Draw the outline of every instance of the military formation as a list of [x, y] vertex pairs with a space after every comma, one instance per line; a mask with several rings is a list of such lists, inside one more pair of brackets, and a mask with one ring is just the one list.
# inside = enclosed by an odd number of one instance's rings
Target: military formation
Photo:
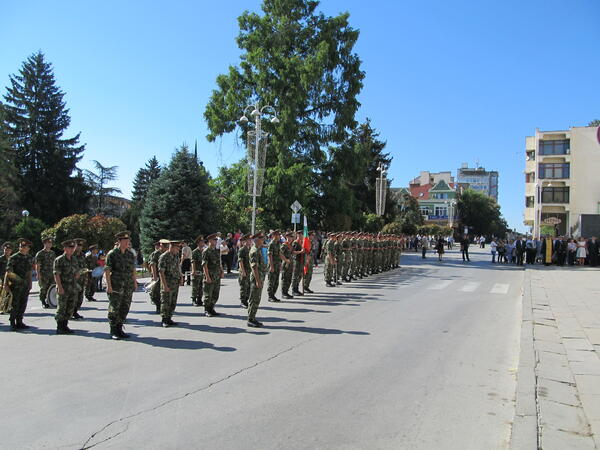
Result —
[[[85, 297], [94, 302], [94, 282], [90, 274], [97, 264], [98, 245], [87, 246], [88, 254], [84, 255], [85, 240], [71, 239], [62, 242], [63, 253], [58, 258], [52, 249], [53, 240], [46, 237], [43, 241], [44, 248], [33, 257], [29, 253], [32, 243], [26, 239], [19, 239], [17, 252], [13, 253], [12, 243], [5, 243], [0, 258], [0, 279], [3, 283], [2, 310], [10, 313], [10, 329], [16, 331], [30, 328], [22, 322], [32, 284], [32, 270], [36, 270], [40, 291], [40, 300], [44, 308], [49, 308], [48, 291], [55, 284], [57, 295], [56, 334], [73, 334], [68, 325], [69, 321], [84, 318], [78, 313]], [[306, 236], [292, 231], [273, 230], [268, 236], [262, 233], [240, 235], [238, 255], [239, 273], [238, 277], [240, 305], [247, 310], [247, 326], [262, 327], [256, 318], [265, 283], [269, 302], [280, 302], [277, 293], [279, 289], [284, 300], [313, 293], [310, 287], [315, 262], [317, 240], [313, 231]], [[403, 239], [396, 236], [358, 232], [328, 233], [322, 243], [322, 258], [325, 264], [324, 275], [326, 287], [334, 287], [399, 267]], [[125, 231], [115, 234], [115, 246], [107, 253], [104, 273], [108, 298], [108, 319], [111, 337], [116, 340], [129, 338], [122, 328], [130, 310], [133, 293], [137, 288], [135, 256], [131, 249], [130, 232]], [[161, 315], [161, 326], [166, 328], [178, 325], [173, 319], [184, 276], [179, 255], [183, 241], [160, 239], [148, 260], [152, 280], [146, 289], [157, 313]], [[195, 238], [196, 248], [191, 252], [192, 305], [203, 306], [206, 318], [220, 315], [215, 309], [220, 293], [221, 280], [224, 275], [220, 251], [217, 245], [219, 235], [217, 233]]]

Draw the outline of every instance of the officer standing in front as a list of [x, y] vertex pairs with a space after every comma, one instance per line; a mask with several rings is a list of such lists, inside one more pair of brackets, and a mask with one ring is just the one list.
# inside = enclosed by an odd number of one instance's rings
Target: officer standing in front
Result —
[[12, 331], [17, 331], [30, 328], [23, 323], [23, 317], [27, 306], [28, 296], [32, 286], [33, 257], [29, 254], [32, 244], [29, 240], [22, 238], [18, 240], [19, 244], [19, 251], [10, 257], [7, 264], [7, 268], [4, 279], [4, 287], [8, 289], [8, 281], [11, 281], [10, 290], [13, 296], [12, 307], [10, 313], [10, 326]]
[[47, 294], [49, 288], [53, 282], [53, 265], [56, 255], [52, 248], [53, 240], [50, 236], [42, 239], [43, 247], [35, 256], [35, 270], [37, 274], [39, 289], [39, 297], [42, 304], [43, 308], [49, 308], [50, 305], [47, 302]]
[[250, 295], [248, 303], [248, 316], [247, 325], [250, 327], [262, 327], [262, 323], [256, 320], [256, 315], [260, 302], [267, 266], [263, 258], [261, 250], [263, 246], [264, 238], [264, 234], [260, 232], [253, 236], [254, 242], [249, 254], [249, 260], [251, 269], [250, 276]]
[[130, 307], [133, 293], [137, 288], [137, 284], [135, 268], [135, 258], [133, 254], [129, 249], [130, 239], [130, 233], [127, 231], [122, 231], [115, 235], [118, 245], [109, 252], [106, 259], [105, 271], [105, 275], [107, 286], [107, 293], [109, 298], [108, 315], [111, 337], [116, 340], [130, 337], [123, 332], [123, 325]]

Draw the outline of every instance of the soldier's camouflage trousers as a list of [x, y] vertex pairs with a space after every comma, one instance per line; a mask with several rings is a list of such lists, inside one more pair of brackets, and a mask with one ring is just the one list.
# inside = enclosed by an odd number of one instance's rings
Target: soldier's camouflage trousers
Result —
[[54, 281], [53, 277], [52, 277], [48, 275], [40, 276], [40, 277], [38, 281], [39, 289], [39, 296], [42, 303], [45, 303], [47, 298], [47, 294], [50, 286], [52, 285]]
[[63, 285], [64, 290], [64, 294], [57, 294], [57, 308], [55, 316], [57, 323], [59, 323], [62, 321], [67, 321], [71, 319], [74, 313], [77, 299], [77, 288], [75, 285], [67, 286]]
[[194, 304], [198, 304], [202, 303], [203, 291], [203, 274], [195, 274], [192, 279], [192, 292], [191, 296]]
[[288, 293], [291, 283], [292, 279], [293, 267], [293, 263], [290, 262], [289, 264], [285, 264], [283, 265], [283, 269], [281, 273], [281, 286], [282, 293]]
[[209, 310], [214, 307], [217, 302], [219, 298], [220, 288], [220, 280], [221, 282], [220, 274], [210, 274], [211, 279], [212, 283], [208, 283], [205, 279], [203, 284], [204, 300], [204, 305], [206, 310]]
[[[249, 277], [250, 287], [250, 293], [248, 301], [248, 320], [254, 320], [260, 303], [263, 286], [262, 282], [260, 289], [256, 285], [256, 280], [253, 271]], [[264, 277], [261, 273], [261, 279], [264, 283]]]
[[169, 319], [171, 318], [176, 307], [178, 295], [179, 287], [179, 280], [175, 281], [176, 282], [169, 283], [169, 290], [168, 292], [163, 289], [161, 291], [161, 315], [163, 319]]
[[326, 256], [324, 260], [325, 264], [325, 269], [324, 267], [325, 275], [325, 281], [329, 283], [331, 283], [335, 281], [333, 280], [334, 274], [335, 264], [331, 263], [328, 256]]
[[161, 283], [159, 279], [152, 287], [149, 294], [152, 303], [157, 306], [160, 307], [161, 301], [161, 291], [160, 287]]
[[295, 261], [294, 263], [292, 279], [292, 291], [295, 292], [299, 292], [299, 284], [301, 279], [303, 275], [303, 262], [301, 261]]
[[238, 281], [240, 288], [240, 302], [244, 303], [245, 301], [247, 304], [250, 294], [250, 280], [248, 275], [244, 277], [243, 278], [240, 273], [240, 275], [238, 279]]
[[307, 272], [308, 273], [304, 274], [304, 278], [303, 283], [304, 289], [306, 289], [310, 287], [310, 283], [312, 279], [313, 271], [313, 266], [312, 262], [309, 262], [307, 266]]
[[279, 280], [281, 268], [281, 265], [275, 263], [273, 272], [268, 271], [268, 287], [267, 291], [269, 297], [275, 297], [276, 293], [279, 286]]
[[20, 282], [19, 284], [14, 284], [11, 288], [12, 296], [13, 294], [12, 305], [10, 315], [11, 318], [22, 319], [27, 306], [29, 291], [29, 287]]
[[85, 296], [87, 300], [93, 299], [94, 294], [96, 289], [97, 279], [90, 276], [89, 274], [85, 287]]
[[90, 274], [82, 274], [79, 279], [76, 282], [77, 296], [77, 300], [74, 311], [74, 314], [78, 312], [79, 308], [82, 306], [84, 294], [85, 286], [86, 286], [89, 275]]
[[121, 292], [114, 291], [110, 294], [108, 294], [109, 299], [108, 314], [108, 319], [111, 326], [121, 326], [125, 320], [129, 311], [132, 299], [133, 290], [123, 289]]

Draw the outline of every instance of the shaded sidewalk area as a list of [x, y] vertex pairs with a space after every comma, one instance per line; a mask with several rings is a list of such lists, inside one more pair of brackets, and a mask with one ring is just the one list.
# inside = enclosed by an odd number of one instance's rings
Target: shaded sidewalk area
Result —
[[600, 449], [600, 269], [589, 268], [529, 266], [526, 271], [523, 292], [523, 316], [520, 360], [518, 374], [516, 413], [510, 447], [516, 449]]

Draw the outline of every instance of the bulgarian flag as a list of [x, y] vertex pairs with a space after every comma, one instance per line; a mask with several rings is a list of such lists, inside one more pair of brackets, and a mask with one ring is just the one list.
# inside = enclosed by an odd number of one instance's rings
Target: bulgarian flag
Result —
[[306, 275], [308, 271], [308, 266], [309, 258], [311, 250], [311, 242], [308, 236], [308, 231], [307, 218], [308, 217], [304, 216], [303, 229], [303, 241], [302, 246], [305, 251], [304, 260], [304, 275]]

